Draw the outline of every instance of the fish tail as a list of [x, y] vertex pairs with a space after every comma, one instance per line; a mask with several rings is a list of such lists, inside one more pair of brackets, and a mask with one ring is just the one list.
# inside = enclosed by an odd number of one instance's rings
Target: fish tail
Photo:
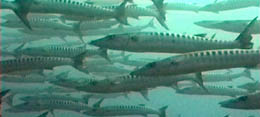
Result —
[[76, 34], [78, 34], [80, 41], [82, 41], [84, 44], [83, 35], [81, 30], [81, 26], [80, 28], [82, 21], [78, 21], [80, 22], [73, 24], [73, 29]]
[[243, 73], [245, 74], [243, 75], [251, 80], [255, 81], [256, 80], [252, 77], [251, 72], [249, 69], [245, 69]]
[[166, 117], [166, 111], [168, 107], [168, 105], [163, 107], [162, 107], [158, 110], [160, 110], [160, 117]]
[[100, 55], [99, 53], [99, 55], [104, 58], [108, 61], [111, 62], [110, 58], [108, 56], [107, 49], [101, 48], [99, 48]]
[[115, 17], [117, 21], [118, 21], [123, 24], [128, 25], [129, 25], [125, 11], [125, 7], [127, 3], [129, 0], [125, 0], [118, 6], [120, 7], [117, 7], [115, 11], [116, 13], [116, 17]]
[[162, 26], [167, 30], [169, 30], [168, 26], [167, 25], [164, 20], [160, 17], [156, 17], [157, 20], [160, 24]]
[[14, 12], [25, 25], [28, 29], [32, 30], [32, 28], [27, 17], [27, 16], [29, 12], [30, 5], [31, 5], [33, 1], [29, 0], [15, 0], [13, 3], [15, 7], [11, 9], [14, 11]]
[[239, 48], [244, 49], [251, 49], [253, 47], [253, 43], [251, 41], [253, 37], [252, 36], [252, 31], [251, 31], [256, 22], [258, 17], [255, 17], [247, 26], [240, 34], [236, 39], [235, 41], [239, 42], [241, 45], [241, 47]]
[[165, 22], [166, 18], [166, 14], [164, 0], [152, 0], [152, 1], [157, 9], [157, 10], [159, 14], [161, 18], [162, 16], [162, 18]]

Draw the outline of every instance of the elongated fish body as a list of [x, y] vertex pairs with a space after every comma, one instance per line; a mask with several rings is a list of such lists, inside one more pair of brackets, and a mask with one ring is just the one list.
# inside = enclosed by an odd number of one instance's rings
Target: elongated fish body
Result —
[[21, 54], [33, 56], [38, 56], [55, 57], [65, 57], [72, 58], [77, 56], [85, 52], [86, 50], [85, 48], [81, 47], [71, 47], [55, 45], [51, 45], [49, 46], [40, 47], [36, 47], [21, 49], [16, 51], [17, 54]]
[[225, 101], [223, 101], [219, 103], [221, 107], [225, 108], [238, 109], [252, 110], [256, 109], [260, 109], [260, 93], [254, 93], [256, 94], [252, 94], [239, 97], [234, 99], [230, 99]]
[[199, 9], [202, 11], [210, 11], [215, 12], [224, 11], [238, 9], [250, 7], [259, 7], [260, 5], [260, 4], [259, 0], [245, 0], [247, 1], [243, 0], [226, 0], [219, 2], [210, 4], [205, 6]]
[[159, 116], [160, 117], [166, 117], [166, 108], [167, 110], [168, 106], [163, 107], [159, 109], [155, 109], [148, 107], [140, 105], [119, 105], [115, 106], [107, 106], [95, 108], [86, 110], [84, 113], [84, 114], [94, 116], [115, 116], [132, 115], [140, 115], [147, 116], [149, 114], [154, 114]]
[[135, 71], [130, 74], [134, 75], [155, 76], [175, 75], [182, 74], [201, 72], [205, 71], [223, 69], [235, 68], [244, 67], [256, 67], [260, 62], [260, 54], [259, 50], [253, 50], [255, 49], [250, 50], [238, 49], [225, 49], [223, 50], [215, 50], [201, 51], [188, 53], [167, 58], [163, 60], [155, 62], [150, 63], [146, 65], [142, 68]]
[[111, 49], [116, 50], [120, 50], [134, 52], [148, 52], [169, 53], [183, 53], [197, 51], [205, 50], [222, 49], [228, 49], [241, 48], [242, 44], [238, 41], [229, 41], [217, 40], [213, 40], [206, 38], [195, 36], [186, 35], [171, 33], [145, 32], [139, 32], [135, 33], [131, 33], [121, 34], [110, 35], [100, 39], [90, 42], [90, 44], [103, 48]]
[[241, 77], [246, 77], [252, 80], [254, 80], [251, 76], [251, 74], [249, 70], [247, 69], [242, 72], [238, 73], [212, 73], [214, 72], [210, 73], [206, 73], [208, 72], [202, 74], [203, 81], [206, 82], [214, 82], [227, 81], [231, 81]]
[[[78, 112], [83, 109], [87, 109], [89, 108], [86, 101], [83, 100], [79, 98], [70, 97], [66, 96], [52, 95], [40, 95], [36, 96], [29, 96], [21, 98], [21, 100], [25, 101], [25, 103], [17, 106], [15, 106], [7, 110], [9, 112], [19, 112], [19, 110], [22, 111], [39, 111], [55, 109], [63, 110], [67, 110], [74, 111]], [[27, 107], [30, 106], [32, 107]], [[21, 106], [22, 105], [24, 106]]]
[[187, 88], [180, 89], [175, 92], [182, 94], [195, 95], [209, 95], [226, 96], [233, 96], [231, 97], [237, 96], [246, 95], [250, 93], [246, 90], [238, 88], [232, 87], [223, 86], [211, 85], [205, 85], [204, 84], [205, 88], [209, 91], [207, 92], [201, 88], [197, 86], [185, 87]]
[[124, 12], [124, 8], [127, 1], [124, 1], [116, 10], [106, 9], [100, 6], [88, 4], [83, 1], [73, 0], [66, 0], [62, 1], [56, 0], [57, 1], [49, 0], [17, 0], [15, 1], [4, 1], [3, 3], [4, 7], [2, 8], [5, 8], [13, 10], [16, 14], [27, 27], [31, 30], [32, 30], [32, 28], [27, 18], [27, 14], [30, 13], [42, 13], [49, 14], [49, 13], [53, 14], [57, 14], [70, 15], [84, 17], [100, 17], [115, 18], [119, 21], [125, 24], [128, 24], [123, 12]]
[[50, 86], [40, 85], [36, 85], [38, 86], [34, 85], [27, 84], [26, 83], [27, 87], [23, 86], [22, 88], [20, 85], [16, 86], [6, 86], [2, 88], [5, 89], [11, 89], [10, 92], [12, 94], [33, 94], [48, 93], [52, 94], [54, 93], [58, 94], [56, 93], [71, 93], [76, 92], [76, 90], [67, 88], [49, 85]]
[[91, 30], [105, 28], [109, 28], [113, 26], [114, 25], [118, 24], [119, 22], [115, 20], [105, 20], [99, 21], [93, 20], [95, 21], [86, 21], [81, 23], [80, 26], [80, 30], [82, 31], [87, 30]]
[[49, 77], [47, 77], [37, 74], [30, 74], [25, 76], [11, 75], [5, 75], [1, 76], [2, 80], [2, 81], [6, 82], [19, 83], [41, 83], [45, 82], [49, 80]]
[[[48, 18], [48, 16], [45, 17], [41, 16], [30, 16], [28, 19], [32, 28], [48, 28], [46, 29], [50, 28], [58, 30], [71, 30], [71, 31], [73, 30], [73, 26], [65, 24], [66, 23], [62, 23], [59, 19]], [[2, 23], [2, 27], [3, 26], [11, 28], [26, 28], [24, 24], [18, 19], [16, 20], [7, 20], [6, 22]]]
[[[167, 2], [169, 3], [164, 3], [164, 9], [167, 10], [182, 11], [189, 11], [198, 12], [200, 7], [200, 6], [195, 5], [186, 3], [176, 2]], [[147, 8], [150, 8], [155, 9], [155, 6], [151, 5], [152, 6], [147, 6]]]
[[[204, 21], [200, 21], [193, 23], [195, 24], [202, 27], [206, 28], [215, 29], [220, 29], [225, 31], [232, 32], [240, 33], [246, 26], [250, 20], [226, 20], [222, 21], [210, 20], [202, 20]], [[253, 27], [252, 26], [251, 33], [254, 34], [260, 34], [260, 20], [257, 20], [257, 21]]]
[[36, 13], [48, 13], [67, 14], [71, 15], [70, 14], [82, 16], [112, 16], [112, 17], [116, 15], [114, 11], [112, 10], [106, 9], [102, 7], [95, 5], [91, 5], [86, 3], [82, 1], [74, 0], [52, 1], [54, 0], [27, 0], [22, 2], [23, 5], [27, 5], [29, 12]]
[[[186, 75], [171, 76], [163, 77], [151, 77], [135, 76], [129, 75], [121, 76], [109, 81], [112, 86], [108, 92], [127, 92], [134, 91], [141, 92], [147, 90], [151, 88], [154, 88], [159, 86], [163, 86], [170, 87], [178, 83], [176, 82], [188, 80], [193, 80], [193, 78], [195, 78], [194, 74], [188, 74]], [[100, 82], [101, 84], [104, 82]]]
[[2, 65], [2, 73], [9, 73], [18, 71], [22, 71], [38, 69], [51, 69], [57, 66], [68, 65], [75, 66], [75, 64], [74, 60], [70, 58], [52, 57], [21, 57], [23, 58], [13, 59], [12, 59], [1, 61]]

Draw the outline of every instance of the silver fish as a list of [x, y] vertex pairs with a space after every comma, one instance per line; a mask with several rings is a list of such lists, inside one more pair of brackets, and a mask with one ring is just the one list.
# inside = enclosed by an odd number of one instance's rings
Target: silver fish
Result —
[[185, 54], [167, 58], [160, 61], [150, 63], [141, 68], [130, 73], [132, 75], [158, 76], [173, 75], [192, 73], [207, 71], [213, 70], [224, 69], [234, 68], [245, 67], [249, 67], [253, 68], [258, 66], [260, 62], [260, 50], [255, 50], [233, 49], [225, 49], [223, 50], [214, 50], [202, 51], [187, 53]]
[[243, 77], [245, 77], [249, 79], [254, 81], [254, 79], [251, 75], [251, 73], [249, 69], [245, 69], [243, 72], [237, 73], [230, 73], [232, 72], [224, 73], [217, 73], [213, 72], [211, 73], [205, 72], [207, 73], [202, 73], [202, 75], [203, 81], [208, 82], [212, 82], [227, 81], [231, 81], [238, 78]]
[[[202, 20], [204, 21], [200, 21], [193, 23], [195, 24], [202, 27], [212, 29], [219, 29], [230, 32], [234, 32], [239, 33], [247, 26], [250, 21], [251, 20], [222, 20], [224, 21], [216, 20]], [[260, 34], [260, 20], [257, 20], [254, 26], [252, 26], [251, 31], [252, 34]]]
[[217, 12], [224, 11], [238, 9], [250, 7], [259, 7], [260, 5], [260, 4], [259, 0], [246, 0], [248, 1], [242, 0], [226, 0], [218, 2], [210, 4], [209, 4], [199, 9], [199, 10], [204, 11], [209, 11], [219, 13]]
[[110, 18], [115, 18], [120, 22], [125, 23], [123, 24], [128, 24], [126, 18], [125, 16], [124, 18], [124, 8], [127, 1], [125, 1], [115, 10], [106, 9], [102, 7], [95, 5], [88, 4], [82, 1], [74, 0], [55, 1], [47, 0], [17, 0], [13, 1], [3, 1], [2, 3], [3, 9], [10, 9], [14, 11], [15, 13], [22, 21], [28, 28], [32, 30], [30, 23], [27, 18], [28, 13], [49, 13], [66, 14], [70, 15], [72, 14], [76, 16], [92, 17], [96, 17], [100, 16]]
[[176, 92], [181, 94], [196, 95], [208, 95], [225, 96], [229, 96], [233, 97], [237, 96], [246, 95], [250, 93], [246, 90], [238, 88], [226, 86], [210, 85], [204, 84], [204, 85], [208, 92], [207, 92], [201, 88], [196, 86], [187, 87], [182, 89], [177, 90]]
[[250, 32], [251, 28], [254, 24], [257, 18], [257, 17], [252, 20], [252, 21], [245, 29], [234, 41], [230, 41], [214, 40], [206, 38], [195, 36], [191, 36], [171, 33], [167, 33], [161, 32], [163, 33], [153, 32], [141, 32], [133, 33], [119, 34], [109, 35], [103, 38], [96, 40], [90, 42], [91, 45], [94, 45], [103, 48], [118, 50], [128, 51], [133, 52], [148, 52], [171, 53], [181, 53], [197, 51], [205, 50], [226, 49], [232, 49], [236, 48], [245, 49], [251, 49], [253, 44], [251, 41], [252, 37]]

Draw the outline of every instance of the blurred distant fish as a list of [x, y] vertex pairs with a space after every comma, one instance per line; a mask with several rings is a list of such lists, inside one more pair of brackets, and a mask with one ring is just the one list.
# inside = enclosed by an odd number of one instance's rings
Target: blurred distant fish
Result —
[[208, 92], [207, 92], [201, 88], [197, 86], [186, 87], [182, 89], [177, 90], [176, 92], [181, 94], [196, 95], [209, 95], [226, 96], [230, 96], [234, 97], [237, 96], [246, 95], [250, 93], [246, 90], [234, 87], [229, 86], [225, 86], [211, 85], [204, 84], [204, 85]]
[[[169, 29], [166, 23], [165, 22], [165, 21], [156, 10], [149, 9], [141, 7], [139, 7], [136, 5], [130, 5], [126, 6], [125, 10], [125, 14], [127, 17], [131, 17], [134, 18], [139, 19], [139, 17], [144, 16], [148, 16], [155, 17], [157, 20], [161, 25], [162, 26], [166, 29], [169, 30]], [[104, 6], [104, 8], [112, 9], [116, 9], [118, 7], [116, 6]]]
[[[62, 21], [57, 18], [56, 19], [52, 18], [48, 18], [50, 17], [48, 15], [44, 17], [43, 16], [31, 15], [32, 16], [28, 17], [28, 21], [29, 21], [31, 26], [33, 27], [31, 28], [41, 28], [50, 29], [48, 28], [59, 30], [71, 30], [71, 31], [73, 30], [73, 26], [63, 23], [62, 22]], [[24, 24], [18, 19], [16, 20], [8, 20], [2, 23], [2, 26], [12, 28], [26, 28]]]
[[50, 111], [53, 115], [54, 113], [53, 111], [57, 109], [62, 110], [66, 110], [79, 112], [82, 110], [88, 109], [89, 108], [87, 104], [88, 104], [88, 100], [80, 99], [82, 98], [77, 98], [69, 96], [55, 95], [45, 95], [47, 94], [43, 95], [28, 96], [20, 98], [23, 102], [24, 101], [26, 102], [18, 105], [16, 105], [6, 110], [8, 112], [12, 112], [16, 113], [23, 112], [31, 112], [46, 111]]
[[170, 53], [183, 53], [197, 51], [205, 50], [224, 49], [233, 49], [237, 48], [244, 49], [250, 49], [253, 47], [251, 31], [251, 27], [255, 24], [257, 17], [251, 21], [251, 22], [240, 34], [234, 41], [213, 40], [208, 38], [196, 36], [192, 36], [172, 33], [160, 32], [162, 33], [156, 32], [146, 32], [128, 33], [109, 35], [103, 38], [96, 40], [90, 42], [91, 45], [94, 45], [103, 48], [118, 50], [134, 52], [147, 52]]
[[[28, 28], [32, 30], [30, 23], [27, 18], [28, 13], [45, 13], [49, 14], [49, 13], [53, 14], [54, 13], [61, 14], [65, 14], [78, 16], [93, 17], [100, 17], [98, 16], [109, 18], [113, 18], [117, 19], [120, 23], [127, 24], [128, 24], [126, 17], [124, 15], [124, 9], [127, 1], [125, 1], [115, 10], [106, 9], [100, 6], [95, 5], [86, 3], [82, 1], [75, 0], [69, 1], [59, 1], [39, 0], [22, 0], [8, 1], [4, 0], [6, 1], [2, 1], [2, 9], [9, 9], [14, 11], [15, 13]], [[59, 6], [61, 7], [56, 7]]]
[[153, 76], [176, 75], [181, 74], [194, 73], [206, 71], [222, 69], [237, 68], [241, 67], [254, 68], [258, 67], [260, 63], [260, 50], [256, 50], [236, 49], [225, 49], [223, 50], [214, 50], [200, 51], [188, 53], [171, 57], [164, 59], [160, 61], [150, 63], [141, 68], [130, 73], [132, 75]]
[[42, 83], [47, 81], [51, 79], [51, 77], [49, 76], [43, 76], [39, 74], [29, 74], [25, 76], [19, 75], [3, 75], [1, 76], [1, 80], [5, 82], [20, 83]]
[[109, 116], [122, 116], [137, 115], [148, 116], [148, 114], [154, 114], [159, 116], [160, 117], [166, 117], [166, 108], [167, 110], [168, 106], [161, 107], [160, 109], [154, 109], [150, 107], [148, 107], [142, 104], [138, 105], [124, 105], [106, 106], [100, 106], [101, 102], [97, 102], [91, 109], [87, 109], [84, 111], [83, 112], [84, 114], [92, 116], [98, 116], [102, 117]]
[[[164, 3], [164, 9], [166, 10], [181, 11], [188, 11], [199, 12], [199, 8], [201, 7], [194, 4], [191, 4], [179, 2], [167, 2], [169, 3]], [[147, 6], [147, 8], [151, 8], [153, 9], [155, 8], [154, 5], [149, 5], [151, 6]]]
[[237, 73], [228, 72], [226, 73], [214, 73], [216, 72], [208, 73], [209, 72], [202, 73], [202, 75], [203, 81], [208, 82], [214, 82], [227, 81], [231, 81], [241, 77], [245, 77], [249, 79], [254, 81], [254, 79], [251, 75], [251, 73], [249, 69], [245, 69], [243, 72]]
[[209, 11], [219, 13], [217, 12], [224, 11], [238, 9], [250, 7], [260, 7], [260, 1], [258, 0], [226, 0], [222, 1], [218, 1], [214, 3], [210, 4], [207, 5], [199, 9], [201, 11]]
[[[130, 26], [124, 27], [121, 25], [117, 26], [119, 27], [111, 28], [107, 28], [92, 30], [86, 30], [81, 32], [82, 36], [94, 36], [101, 35], [116, 34], [123, 33], [134, 32], [138, 32], [150, 27], [154, 28], [153, 20], [152, 20], [147, 24], [139, 26]], [[32, 36], [49, 37], [59, 37], [63, 40], [65, 40], [65, 37], [68, 36], [78, 36], [78, 34], [74, 32], [70, 31], [62, 30], [52, 30], [34, 29], [33, 31], [22, 29], [24, 30], [19, 30], [17, 31], [22, 32], [28, 35]]]
[[[200, 21], [193, 23], [195, 24], [202, 27], [206, 28], [215, 29], [219, 29], [230, 32], [234, 32], [239, 33], [247, 26], [250, 21], [251, 20], [226, 20], [222, 21], [210, 20], [203, 20], [205, 21]], [[256, 25], [252, 26], [251, 31], [252, 34], [260, 34], [260, 20], [259, 20], [254, 24]]]
[[244, 96], [239, 97], [234, 99], [230, 99], [225, 101], [223, 101], [219, 103], [221, 107], [235, 109], [244, 109], [249, 110], [258, 109], [256, 110], [260, 109], [260, 93], [254, 93], [256, 94], [252, 94]]

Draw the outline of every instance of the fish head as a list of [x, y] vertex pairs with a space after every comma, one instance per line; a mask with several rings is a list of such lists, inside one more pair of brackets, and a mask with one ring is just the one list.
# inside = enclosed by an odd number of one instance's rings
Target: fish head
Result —
[[35, 100], [36, 98], [33, 96], [27, 96], [19, 98], [21, 100], [26, 102], [30, 102]]
[[34, 47], [32, 48], [28, 47], [30, 48], [26, 48], [18, 50], [17, 49], [17, 53], [28, 55], [37, 55], [42, 54], [48, 52], [45, 48], [39, 47]]
[[258, 82], [251, 82], [253, 83], [248, 83], [241, 85], [238, 86], [238, 88], [240, 88], [252, 91], [256, 90], [258, 87]]
[[260, 100], [258, 99], [254, 100], [249, 97], [251, 96], [242, 96], [240, 97], [235, 99], [231, 99], [229, 100], [223, 101], [219, 103], [221, 107], [227, 108], [238, 109], [255, 109], [256, 107], [255, 103], [256, 104], [258, 104], [258, 109], [260, 105], [259, 106], [259, 102], [256, 102]]
[[20, 26], [18, 25], [25, 26], [23, 24], [21, 25], [22, 22], [18, 20], [8, 20], [4, 21], [1, 25], [1, 26], [6, 27], [15, 27]]
[[180, 67], [182, 63], [180, 60], [184, 57], [182, 56], [173, 56], [175, 57], [170, 57], [162, 60], [149, 63], [145, 65], [145, 66], [130, 73], [130, 75], [145, 76], [164, 76], [173, 75], [175, 71], [176, 72], [179, 68], [179, 65]]
[[24, 112], [39, 111], [36, 107], [40, 105], [37, 105], [37, 103], [34, 103], [27, 102], [17, 105], [13, 106], [10, 108], [5, 110], [6, 112], [19, 113]]
[[217, 28], [215, 27], [216, 25], [216, 24], [220, 23], [220, 21], [216, 21], [212, 20], [213, 21], [205, 20], [204, 21], [200, 21], [193, 23], [196, 25], [207, 28]]
[[97, 46], [101, 48], [119, 49], [123, 49], [129, 44], [133, 42], [138, 40], [137, 36], [128, 34], [112, 34], [114, 35], [109, 35], [103, 38], [96, 40], [90, 42], [91, 45], [93, 45]]

